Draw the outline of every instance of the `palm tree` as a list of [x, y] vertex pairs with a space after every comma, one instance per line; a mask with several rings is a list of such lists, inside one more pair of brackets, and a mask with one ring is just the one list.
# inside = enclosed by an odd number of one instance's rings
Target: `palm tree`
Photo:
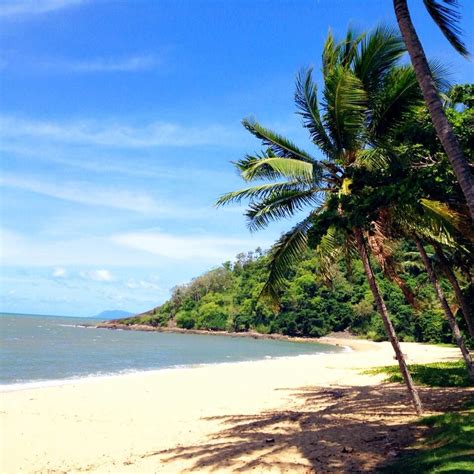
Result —
[[414, 293], [399, 273], [398, 264], [393, 255], [393, 250], [390, 242], [386, 235], [387, 217], [387, 211], [381, 210], [379, 219], [372, 223], [372, 232], [368, 235], [367, 240], [369, 246], [374, 256], [386, 277], [393, 282], [399, 287], [403, 294], [407, 303], [411, 305], [416, 312], [419, 307]]
[[443, 250], [442, 246], [438, 243], [434, 243], [435, 252], [443, 272], [450, 283], [455, 293], [458, 302], [461, 308], [470, 336], [474, 338], [474, 321], [472, 321], [472, 311], [471, 306], [467, 299], [464, 295], [457, 278]]
[[296, 215], [305, 208], [310, 208], [309, 215], [276, 242], [269, 253], [269, 278], [261, 293], [276, 299], [287, 266], [307, 249], [309, 234], [318, 247], [335, 248], [333, 235], [342, 235], [347, 242], [347, 248], [355, 247], [362, 261], [366, 276], [417, 414], [422, 412], [421, 403], [413, 382], [370, 263], [364, 229], [373, 219], [371, 213], [377, 209], [370, 205], [359, 208], [352, 203], [351, 188], [364, 171], [385, 158], [378, 153], [377, 143], [382, 142], [413, 104], [422, 100], [412, 67], [396, 65], [405, 50], [402, 39], [391, 30], [379, 27], [370, 34], [356, 35], [350, 30], [343, 41], [336, 43], [332, 35], [328, 35], [323, 52], [323, 100], [320, 105], [311, 69], [301, 72], [297, 79], [295, 101], [304, 126], [309, 132], [312, 141], [326, 157], [318, 160], [285, 138], [262, 126], [253, 120], [244, 119], [243, 124], [247, 130], [260, 140], [265, 148], [261, 154], [249, 155], [235, 164], [244, 180], [258, 182], [247, 188], [226, 194], [217, 201], [218, 205], [249, 199], [250, 203], [246, 214], [250, 229], [255, 230], [266, 226], [272, 221]]
[[[441, 243], [461, 247], [456, 240], [459, 229], [464, 230], [463, 216], [449, 208], [446, 204], [424, 198], [420, 200], [421, 206], [409, 201], [409, 197], [400, 205], [394, 205], [382, 211], [385, 218], [382, 222], [379, 232], [385, 240], [394, 235], [414, 241], [421, 257], [424, 266], [435, 291], [436, 296], [452, 331], [454, 339], [460, 350], [465, 362], [470, 378], [474, 380], [474, 365], [454, 315], [448, 303], [435, 270], [421, 240], [421, 237], [432, 243], [441, 250]], [[381, 186], [377, 191], [383, 193], [385, 189]], [[402, 182], [395, 183], [402, 187]], [[465, 236], [469, 236], [468, 231]]]
[[[444, 112], [442, 103], [437, 90], [435, 82], [421, 43], [412, 22], [406, 0], [393, 0], [397, 20], [408, 51], [419, 83], [433, 123], [439, 138], [456, 175], [465, 197], [469, 208], [471, 219], [474, 219], [474, 178], [469, 166], [451, 126]], [[460, 15], [456, 7], [456, 0], [423, 0], [429, 13], [444, 35], [455, 49], [464, 56], [468, 56], [468, 51], [459, 37], [461, 32], [457, 24]]]
[[474, 381], [474, 365], [469, 352], [466, 347], [461, 333], [458, 326], [455, 318], [447, 301], [436, 274], [431, 264], [430, 260], [420, 239], [415, 236], [415, 242], [426, 269], [430, 280], [435, 290], [438, 299], [444, 312], [453, 333], [455, 340], [461, 351], [463, 357], [465, 361], [470, 378]]

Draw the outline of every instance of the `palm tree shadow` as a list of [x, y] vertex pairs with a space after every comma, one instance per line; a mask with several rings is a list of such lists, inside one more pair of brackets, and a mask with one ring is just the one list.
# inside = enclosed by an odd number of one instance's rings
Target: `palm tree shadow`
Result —
[[[340, 387], [328, 389], [317, 387], [305, 387], [289, 391], [293, 401], [297, 408], [283, 411], [269, 411], [254, 415], [238, 415], [211, 417], [204, 420], [218, 420], [224, 428], [210, 437], [207, 443], [190, 446], [184, 446], [148, 454], [143, 457], [158, 456], [164, 465], [175, 461], [190, 461], [190, 470], [231, 470], [236, 472], [254, 469], [263, 470], [270, 469], [285, 472], [338, 472], [371, 471], [385, 460], [397, 455], [415, 441], [426, 428], [417, 424], [408, 401], [405, 388], [399, 385], [392, 384], [380, 386]], [[469, 390], [424, 388], [419, 390], [426, 410], [432, 412], [444, 411], [458, 408], [473, 392]]]

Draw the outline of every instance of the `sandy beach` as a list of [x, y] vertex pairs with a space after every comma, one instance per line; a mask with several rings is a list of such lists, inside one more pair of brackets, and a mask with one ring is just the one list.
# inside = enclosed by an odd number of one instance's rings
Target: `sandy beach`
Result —
[[[1, 473], [52, 473], [68, 472], [127, 473], [228, 472], [236, 471], [271, 472], [347, 472], [353, 470], [370, 471], [388, 457], [396, 455], [422, 433], [423, 428], [417, 426], [403, 386], [381, 383], [384, 377], [364, 374], [364, 368], [395, 363], [389, 343], [324, 338], [323, 342], [353, 347], [350, 352], [317, 356], [307, 356], [169, 370], [88, 380], [73, 384], [1, 393]], [[443, 411], [460, 403], [473, 394], [473, 390], [425, 389], [420, 391], [427, 412]], [[405, 343], [401, 345], [411, 364], [459, 358], [458, 349]]]

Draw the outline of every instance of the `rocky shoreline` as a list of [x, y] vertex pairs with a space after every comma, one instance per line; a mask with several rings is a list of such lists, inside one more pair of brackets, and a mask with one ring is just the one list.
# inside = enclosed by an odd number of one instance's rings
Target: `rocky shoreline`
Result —
[[131, 324], [129, 325], [112, 321], [97, 324], [95, 327], [99, 329], [138, 331], [189, 334], [234, 337], [241, 337], [259, 339], [266, 339], [305, 343], [321, 343], [339, 346], [351, 346], [347, 339], [361, 342], [357, 337], [347, 332], [331, 333], [330, 335], [319, 338], [303, 337], [289, 336], [275, 333], [269, 334], [264, 334], [252, 331], [242, 332], [214, 331], [194, 329], [186, 329], [175, 327], [161, 327], [139, 324]]

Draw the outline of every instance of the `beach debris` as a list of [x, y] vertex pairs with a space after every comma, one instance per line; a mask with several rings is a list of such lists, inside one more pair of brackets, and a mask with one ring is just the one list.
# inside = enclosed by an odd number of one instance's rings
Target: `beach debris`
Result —
[[345, 446], [344, 446], [342, 450], [343, 453], [350, 453], [354, 452], [354, 448], [353, 447]]
[[266, 438], [265, 441], [267, 443], [274, 443], [275, 441], [275, 439], [273, 438]]

